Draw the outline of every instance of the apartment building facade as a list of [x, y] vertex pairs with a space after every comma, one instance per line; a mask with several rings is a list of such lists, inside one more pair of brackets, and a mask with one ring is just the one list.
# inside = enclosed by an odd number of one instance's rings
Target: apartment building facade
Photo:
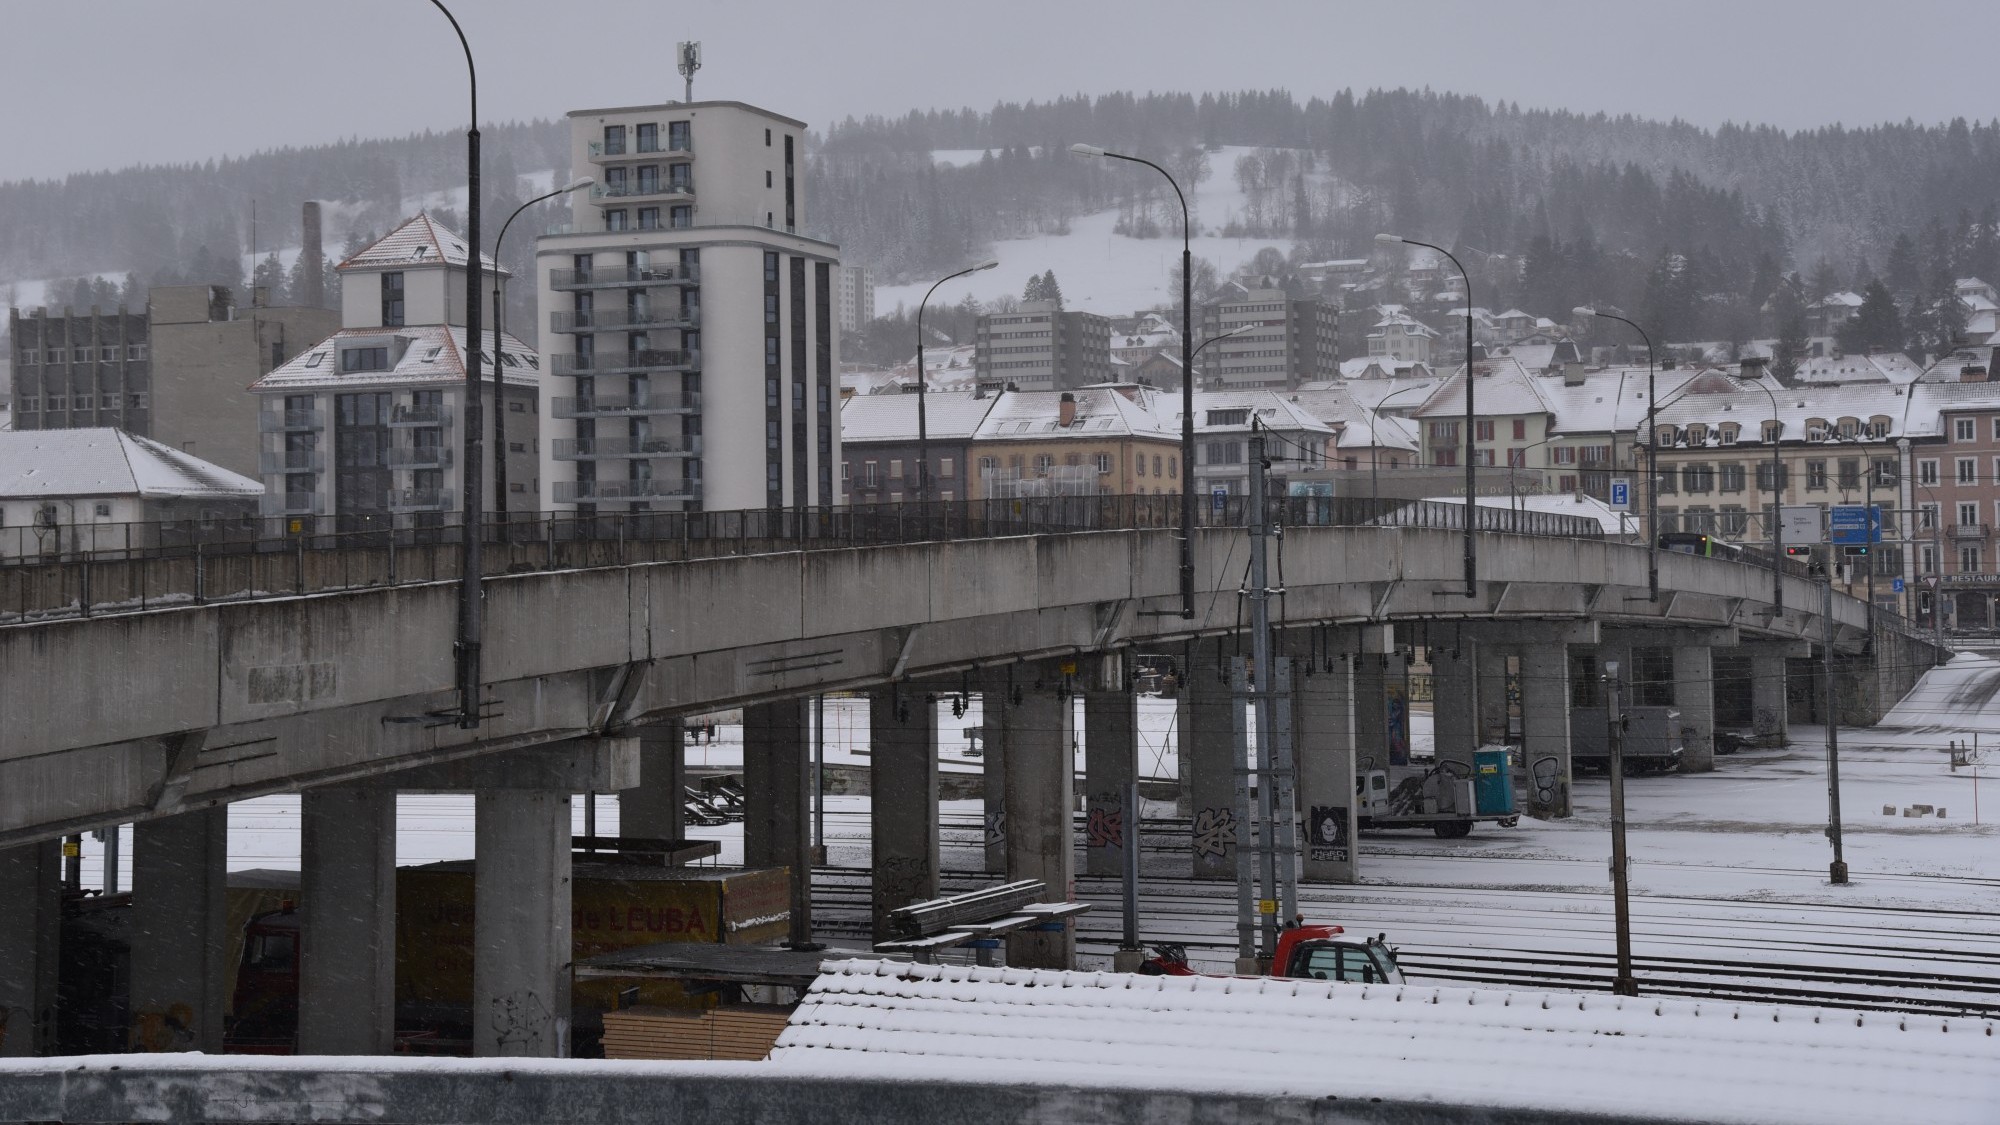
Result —
[[573, 195], [571, 222], [537, 241], [536, 273], [543, 328], [543, 369], [557, 384], [544, 417], [540, 475], [544, 507], [581, 513], [828, 505], [838, 501], [839, 430], [837, 395], [840, 289], [838, 247], [798, 234], [805, 216], [802, 122], [738, 102], [694, 102], [571, 112], [571, 173], [596, 179], [592, 190]]
[[[1335, 457], [1338, 436], [1334, 427], [1314, 416], [1292, 397], [1271, 391], [1199, 391], [1194, 395], [1196, 459], [1193, 472], [1195, 488], [1204, 497], [1249, 495], [1250, 461], [1254, 427], [1264, 435], [1273, 486], [1281, 492], [1289, 478], [1322, 469]], [[1179, 427], [1179, 412], [1175, 409], [1173, 425]]]
[[860, 266], [846, 265], [841, 267], [838, 274], [839, 288], [839, 328], [845, 332], [858, 332], [875, 319], [875, 286], [869, 271]]
[[929, 456], [931, 501], [965, 500], [971, 496], [971, 441], [997, 396], [978, 390], [931, 391], [925, 395], [925, 442], [918, 441], [918, 395], [911, 393], [885, 393], [852, 396], [841, 406], [841, 483], [847, 504], [899, 503], [919, 498], [919, 456]]
[[1116, 383], [1066, 391], [1007, 391], [998, 396], [973, 433], [968, 454], [974, 461], [971, 499], [1069, 495], [1178, 495], [1182, 487], [1179, 437], [1165, 395], [1151, 387]]
[[[502, 505], [493, 470], [492, 325], [470, 342], [465, 329], [465, 282], [469, 259], [466, 242], [422, 213], [340, 264], [344, 326], [258, 380], [251, 388], [261, 399], [259, 471], [265, 487], [263, 513], [294, 534], [319, 530], [360, 531], [458, 522], [466, 470], [481, 472], [487, 511]], [[498, 354], [505, 390], [501, 407], [507, 433], [505, 507], [512, 512], [535, 510], [541, 360], [533, 349], [503, 333]], [[489, 444], [484, 465], [466, 467], [457, 456], [464, 439], [467, 362], [473, 349], [482, 355], [482, 435]], [[507, 275], [482, 256], [488, 279], [504, 285]]]
[[1240, 299], [1215, 303], [1202, 310], [1198, 330], [1198, 343], [1246, 327], [1245, 333], [1209, 344], [1197, 359], [1197, 387], [1214, 390], [1293, 389], [1304, 383], [1340, 377], [1337, 350], [1339, 313], [1333, 307], [1314, 299], [1294, 299], [1281, 289], [1248, 290]]
[[1073, 389], [1112, 379], [1110, 318], [1094, 314], [1064, 310], [1053, 300], [1024, 301], [1011, 312], [981, 315], [977, 320], [975, 340], [975, 369], [980, 382], [996, 389], [1012, 388], [1023, 391], [1045, 391]]

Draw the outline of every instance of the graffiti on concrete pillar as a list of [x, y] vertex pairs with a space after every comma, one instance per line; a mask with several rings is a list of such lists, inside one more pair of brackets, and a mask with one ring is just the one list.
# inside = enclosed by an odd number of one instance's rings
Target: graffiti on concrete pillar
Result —
[[1406, 688], [1401, 684], [1390, 684], [1385, 689], [1387, 750], [1390, 764], [1396, 766], [1408, 765], [1410, 749], [1409, 722], [1409, 710]]
[[551, 1043], [555, 1017], [542, 997], [533, 989], [525, 989], [493, 998], [490, 1020], [497, 1054], [510, 1054], [509, 1047], [536, 1053]]
[[1560, 760], [1551, 754], [1534, 760], [1530, 768], [1530, 778], [1534, 793], [1534, 804], [1538, 810], [1549, 812], [1559, 811], [1567, 807], [1568, 796]]
[[1348, 828], [1348, 808], [1344, 806], [1311, 806], [1308, 825], [1309, 839], [1307, 858], [1313, 862], [1346, 862], [1349, 857]]
[[1087, 846], [1093, 848], [1123, 848], [1122, 809], [1116, 805], [1094, 805], [1089, 810], [1087, 822]]
[[1753, 729], [1759, 733], [1768, 733], [1775, 732], [1781, 729], [1783, 722], [1783, 716], [1781, 712], [1768, 707], [1757, 707], [1754, 712], [1753, 721]]
[[1209, 807], [1200, 810], [1194, 818], [1192, 826], [1193, 851], [1197, 858], [1220, 857], [1237, 842], [1233, 809]]
[[145, 1010], [134, 1013], [131, 1022], [130, 1040], [134, 1050], [141, 1052], [183, 1052], [197, 1049], [193, 1008], [185, 1002], [177, 1002], [162, 1010]]
[[930, 862], [923, 856], [887, 856], [875, 862], [877, 877], [885, 900], [899, 906], [933, 897], [935, 890]]
[[1004, 809], [998, 809], [985, 814], [985, 842], [987, 847], [998, 847], [1004, 845], [1006, 838], [1006, 814]]

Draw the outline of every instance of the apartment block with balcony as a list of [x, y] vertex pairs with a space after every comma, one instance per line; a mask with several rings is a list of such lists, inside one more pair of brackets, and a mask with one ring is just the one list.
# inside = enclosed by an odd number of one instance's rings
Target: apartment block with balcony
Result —
[[1009, 388], [1022, 391], [1070, 390], [1112, 379], [1110, 319], [1096, 314], [1063, 310], [1054, 300], [1024, 301], [1011, 312], [982, 315], [977, 322], [975, 342], [975, 371], [980, 382], [997, 390]]
[[[259, 471], [265, 483], [264, 513], [294, 532], [436, 526], [459, 521], [466, 469], [457, 453], [463, 447], [468, 357], [476, 348], [482, 366], [479, 396], [487, 461], [480, 466], [485, 510], [500, 508], [492, 459], [494, 331], [489, 324], [476, 342], [467, 340], [464, 300], [469, 247], [456, 235], [421, 213], [341, 264], [344, 326], [251, 385], [261, 400]], [[502, 332], [498, 354], [504, 388], [500, 406], [506, 430], [506, 510], [537, 511], [541, 361], [535, 350]], [[503, 286], [507, 275], [501, 271], [487, 275]], [[485, 270], [497, 268], [482, 256]]]
[[1281, 289], [1249, 290], [1238, 300], [1221, 302], [1202, 309], [1196, 343], [1252, 325], [1251, 331], [1209, 344], [1196, 359], [1198, 387], [1215, 390], [1294, 389], [1304, 383], [1340, 377], [1337, 348], [1339, 314], [1333, 307], [1314, 299], [1294, 299]]
[[838, 247], [797, 233], [804, 222], [803, 123], [738, 102], [695, 102], [571, 112], [571, 173], [597, 180], [593, 190], [572, 195], [571, 220], [537, 241], [536, 262], [544, 367], [558, 382], [543, 420], [539, 475], [544, 506], [585, 513], [826, 505], [838, 502], [839, 428], [837, 385], [840, 289]]

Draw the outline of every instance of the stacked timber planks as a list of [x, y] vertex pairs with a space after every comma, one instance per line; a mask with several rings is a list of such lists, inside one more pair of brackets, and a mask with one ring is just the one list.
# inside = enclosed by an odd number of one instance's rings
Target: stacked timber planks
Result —
[[606, 1059], [733, 1060], [760, 1060], [767, 1057], [792, 1012], [789, 1006], [742, 1004], [709, 1009], [698, 1013], [660, 1007], [641, 1006], [605, 1013], [603, 1043]]

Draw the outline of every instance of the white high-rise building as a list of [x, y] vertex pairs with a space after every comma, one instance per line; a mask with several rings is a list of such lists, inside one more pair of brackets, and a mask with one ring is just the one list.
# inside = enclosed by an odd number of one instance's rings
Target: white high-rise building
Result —
[[571, 112], [572, 174], [593, 177], [593, 188], [573, 194], [571, 225], [538, 240], [536, 261], [545, 372], [555, 385], [543, 417], [542, 474], [545, 507], [583, 511], [714, 510], [835, 504], [839, 447], [837, 398], [839, 267], [837, 246], [797, 234], [804, 221], [803, 123], [737, 102], [694, 102]]
[[849, 332], [857, 332], [869, 324], [875, 317], [875, 288], [871, 275], [863, 267], [850, 265], [841, 267], [839, 276], [840, 284], [840, 329]]

